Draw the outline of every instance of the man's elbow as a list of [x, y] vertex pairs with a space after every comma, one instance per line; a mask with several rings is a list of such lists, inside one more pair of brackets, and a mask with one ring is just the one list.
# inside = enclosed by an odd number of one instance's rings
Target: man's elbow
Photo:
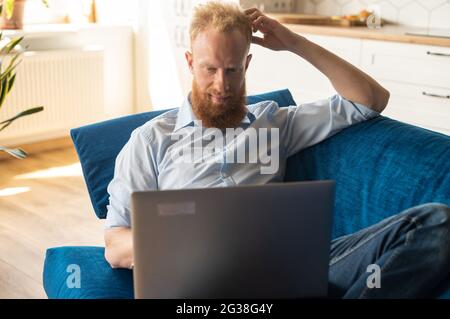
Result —
[[387, 89], [383, 88], [380, 99], [380, 113], [387, 107], [390, 97], [390, 93]]
[[372, 109], [373, 109], [379, 113], [380, 113], [387, 107], [390, 97], [390, 92], [384, 88], [382, 86], [374, 95], [374, 97], [372, 101]]

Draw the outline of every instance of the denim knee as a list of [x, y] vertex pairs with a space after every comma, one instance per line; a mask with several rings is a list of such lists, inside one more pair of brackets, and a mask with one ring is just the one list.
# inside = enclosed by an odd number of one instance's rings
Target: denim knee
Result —
[[421, 226], [442, 225], [445, 229], [445, 226], [450, 227], [450, 207], [446, 204], [431, 202], [412, 207], [402, 212], [402, 213], [396, 216], [399, 218], [406, 218], [406, 219], [416, 223]]
[[448, 231], [450, 231], [450, 207], [445, 204], [439, 203], [429, 203], [418, 206], [426, 215], [422, 222], [423, 224], [428, 225], [442, 225], [442, 227]]
[[422, 217], [420, 222], [422, 226], [428, 226], [429, 231], [430, 241], [435, 243], [436, 255], [436, 267], [448, 265], [446, 266], [450, 268], [450, 207], [444, 204], [438, 203], [431, 203], [427, 204], [421, 205], [425, 215]]

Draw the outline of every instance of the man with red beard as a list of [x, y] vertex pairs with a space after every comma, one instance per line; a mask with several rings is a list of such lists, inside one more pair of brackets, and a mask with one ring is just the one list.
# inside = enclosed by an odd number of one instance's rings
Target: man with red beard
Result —
[[[210, 2], [196, 7], [190, 28], [191, 51], [186, 53], [187, 64], [193, 76], [192, 91], [179, 109], [164, 113], [135, 130], [117, 158], [114, 177], [108, 187], [110, 201], [105, 228], [106, 258], [113, 268], [131, 268], [133, 264], [132, 239], [130, 225], [130, 194], [135, 191], [192, 188], [223, 187], [246, 184], [261, 184], [283, 181], [287, 158], [305, 148], [320, 142], [351, 125], [378, 116], [385, 108], [389, 99], [389, 92], [367, 74], [323, 48], [311, 42], [255, 9], [243, 11], [234, 5], [220, 2]], [[331, 244], [330, 267], [330, 295], [349, 298], [416, 297], [429, 293], [450, 271], [449, 206], [432, 203], [415, 207], [354, 234], [335, 239]], [[272, 100], [246, 106], [245, 75], [252, 57], [249, 51], [251, 42], [275, 51], [288, 50], [313, 65], [329, 79], [338, 94], [333, 97], [312, 103], [281, 108]], [[279, 130], [279, 140], [273, 138], [269, 149], [279, 148], [279, 167], [274, 173], [261, 174], [261, 162], [237, 163], [230, 161], [197, 161], [190, 163], [174, 161], [174, 155], [181, 150], [192, 149], [192, 143], [211, 141], [208, 136], [201, 141], [196, 140], [196, 131], [203, 128], [223, 130], [239, 128], [243, 131], [270, 129]], [[380, 267], [382, 274], [382, 286], [370, 290], [366, 283], [368, 267], [375, 264]], [[233, 140], [219, 148], [219, 158], [229, 159], [245, 140], [235, 135]], [[262, 38], [252, 35], [258, 31], [264, 34]], [[420, 280], [411, 281], [419, 272]], [[183, 137], [174, 141], [174, 135]]]

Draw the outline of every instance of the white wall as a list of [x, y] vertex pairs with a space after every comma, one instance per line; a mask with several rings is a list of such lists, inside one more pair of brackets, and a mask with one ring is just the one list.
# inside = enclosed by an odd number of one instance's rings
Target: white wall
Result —
[[114, 118], [132, 113], [135, 109], [135, 94], [134, 49], [134, 35], [132, 27], [128, 26], [106, 26], [98, 25], [97, 27], [88, 29], [82, 29], [80, 33], [80, 38], [82, 43], [99, 45], [104, 47], [104, 57], [105, 61], [104, 68], [105, 90], [105, 114], [107, 118]]
[[378, 6], [380, 10], [381, 17], [391, 22], [409, 26], [437, 28], [450, 28], [450, 2], [445, 0], [412, 0], [408, 1], [390, 0], [351, 0], [347, 1], [333, 0], [297, 0], [297, 10], [300, 12], [329, 15], [342, 15], [356, 13], [373, 5]]

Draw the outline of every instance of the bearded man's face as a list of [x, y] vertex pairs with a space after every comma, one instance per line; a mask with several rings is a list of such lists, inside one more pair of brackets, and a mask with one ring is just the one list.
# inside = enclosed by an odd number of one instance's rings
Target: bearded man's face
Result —
[[186, 58], [193, 76], [191, 102], [193, 112], [205, 127], [213, 127], [221, 129], [237, 127], [246, 114], [246, 97], [245, 74], [252, 56], [248, 54], [248, 45], [244, 36], [239, 30], [232, 30], [228, 32], [221, 32], [210, 28], [200, 33], [192, 44], [192, 53], [186, 51]]

